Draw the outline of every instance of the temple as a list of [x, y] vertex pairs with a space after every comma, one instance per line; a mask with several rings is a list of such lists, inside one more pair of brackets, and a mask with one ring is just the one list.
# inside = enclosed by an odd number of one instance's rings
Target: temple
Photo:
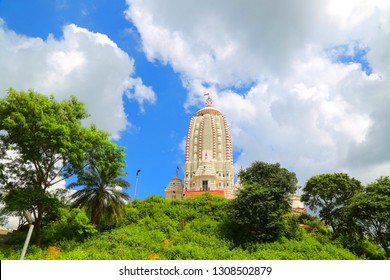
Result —
[[225, 118], [221, 112], [213, 107], [212, 100], [208, 94], [206, 94], [207, 98], [205, 107], [200, 110], [191, 118], [187, 134], [184, 173], [184, 184], [178, 176], [177, 171], [175, 176], [169, 183], [165, 190], [165, 197], [170, 198], [194, 197], [205, 193], [210, 193], [214, 195], [229, 198], [235, 198], [235, 192], [239, 186], [234, 183], [234, 175], [233, 160], [232, 143], [229, 126]]
[[[208, 94], [206, 94], [207, 98], [204, 108], [200, 110], [191, 118], [186, 139], [186, 147], [184, 171], [184, 184], [178, 175], [179, 168], [176, 169], [176, 174], [165, 188], [165, 198], [176, 198], [195, 197], [207, 193], [214, 195], [231, 199], [235, 198], [236, 192], [241, 186], [239, 177], [234, 183], [234, 175], [232, 145], [232, 141], [228, 124], [225, 118], [221, 112], [213, 107], [212, 100]], [[300, 195], [295, 194], [291, 196], [290, 204], [294, 214], [303, 214], [307, 212]]]

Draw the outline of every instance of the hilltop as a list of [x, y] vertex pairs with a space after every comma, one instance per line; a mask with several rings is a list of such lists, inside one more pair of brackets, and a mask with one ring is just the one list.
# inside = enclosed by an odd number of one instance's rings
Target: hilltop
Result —
[[[360, 258], [341, 246], [337, 241], [331, 241], [329, 231], [319, 223], [313, 222], [306, 229], [300, 228], [295, 232], [287, 233], [277, 241], [264, 243], [258, 242], [242, 244], [235, 243], [230, 237], [230, 231], [226, 211], [229, 201], [220, 197], [205, 196], [183, 200], [168, 200], [161, 197], [152, 196], [144, 200], [137, 200], [128, 205], [126, 209], [126, 215], [118, 227], [88, 234], [84, 228], [83, 240], [75, 238], [69, 240], [60, 236], [56, 239], [53, 239], [41, 248], [31, 245], [26, 253], [26, 259], [48, 259], [47, 250], [48, 245], [59, 247], [61, 252], [53, 258], [65, 260], [143, 260], [151, 259], [172, 260], [223, 260], [236, 259], [257, 260], [261, 259], [274, 260], [352, 260]], [[19, 259], [22, 242], [7, 249], [2, 249], [0, 255], [1, 259]]]

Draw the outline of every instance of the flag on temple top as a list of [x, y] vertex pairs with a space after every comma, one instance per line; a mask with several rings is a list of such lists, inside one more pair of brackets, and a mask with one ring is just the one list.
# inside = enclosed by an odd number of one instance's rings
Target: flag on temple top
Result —
[[209, 96], [210, 94], [211, 93], [208, 93], [204, 94], [204, 96]]

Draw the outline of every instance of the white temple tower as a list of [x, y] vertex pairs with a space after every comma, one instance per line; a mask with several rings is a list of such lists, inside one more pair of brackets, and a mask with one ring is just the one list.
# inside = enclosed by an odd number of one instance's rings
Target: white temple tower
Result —
[[235, 189], [234, 178], [232, 143], [229, 127], [226, 120], [220, 111], [212, 107], [212, 99], [208, 96], [205, 107], [197, 112], [191, 119], [189, 125], [186, 143], [186, 150], [184, 172], [184, 196], [196, 196], [205, 192], [209, 192], [219, 196], [223, 196], [227, 198], [233, 198]]
[[234, 172], [233, 163], [232, 142], [229, 127], [225, 118], [220, 111], [214, 108], [209, 94], [206, 94], [208, 97], [204, 108], [200, 110], [191, 118], [187, 134], [184, 173], [184, 184], [182, 184], [177, 174], [170, 182], [165, 189], [165, 195], [168, 198], [193, 197], [206, 193], [228, 198], [234, 198], [237, 187], [234, 183]]

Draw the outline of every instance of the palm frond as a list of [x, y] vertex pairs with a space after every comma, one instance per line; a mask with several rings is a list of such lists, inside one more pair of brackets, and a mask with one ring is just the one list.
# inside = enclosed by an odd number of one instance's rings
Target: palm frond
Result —
[[67, 188], [84, 187], [75, 192], [71, 197], [75, 207], [84, 207], [91, 216], [91, 221], [98, 225], [100, 222], [104, 212], [110, 215], [113, 219], [117, 219], [122, 215], [125, 204], [130, 199], [129, 195], [121, 190], [117, 190], [117, 186], [126, 189], [131, 185], [121, 177], [124, 173], [114, 165], [107, 165], [105, 164], [101, 166], [90, 165], [87, 169], [80, 173], [77, 181], [68, 185]]

